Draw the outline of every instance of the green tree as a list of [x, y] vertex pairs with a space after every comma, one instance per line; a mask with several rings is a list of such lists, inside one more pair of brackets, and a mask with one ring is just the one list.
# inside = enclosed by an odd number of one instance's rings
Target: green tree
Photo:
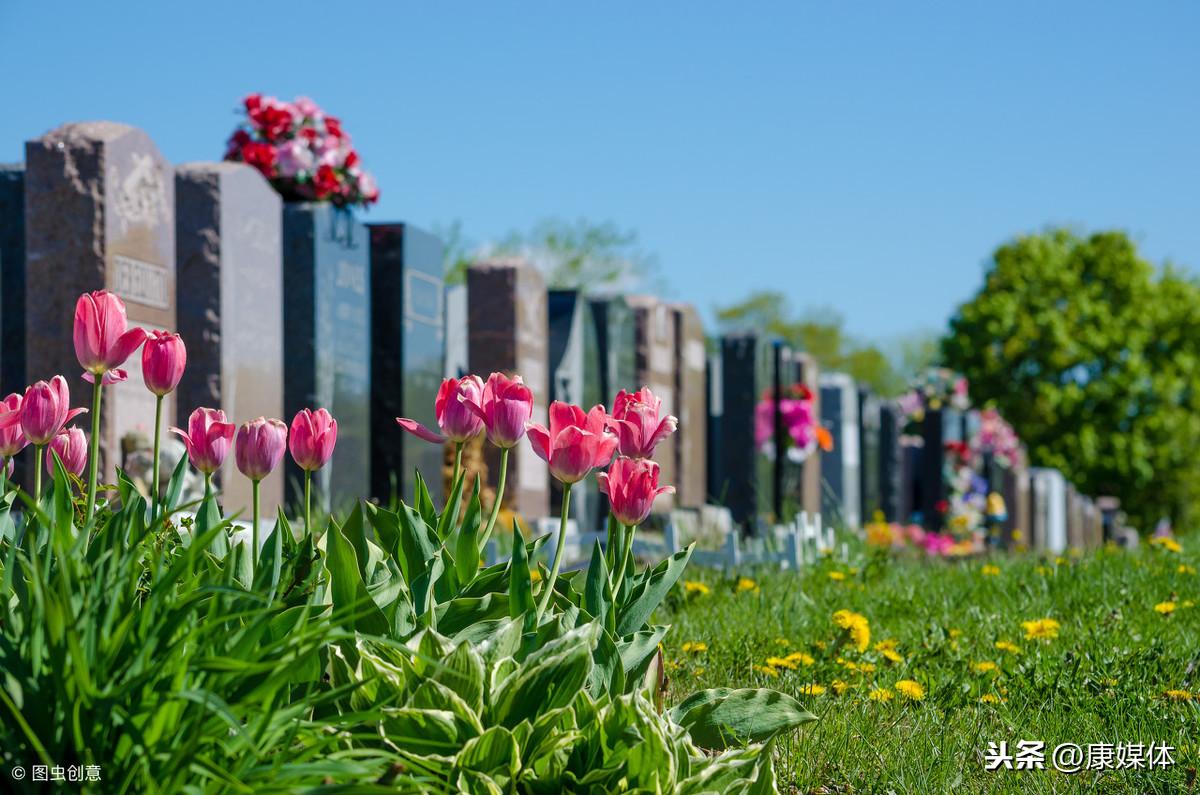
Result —
[[843, 316], [830, 308], [810, 309], [796, 317], [784, 293], [767, 290], [752, 293], [741, 301], [717, 309], [716, 316], [722, 332], [751, 328], [759, 330], [813, 356], [822, 368], [845, 372], [883, 395], [897, 394], [904, 386], [905, 378], [885, 353], [874, 345], [858, 342], [845, 333]]
[[968, 376], [975, 401], [992, 400], [1026, 442], [1033, 464], [1058, 468], [1085, 493], [1118, 495], [1126, 511], [1143, 530], [1168, 515], [1182, 528], [1197, 518], [1200, 505], [1200, 464], [1195, 454], [1200, 435], [1200, 285], [1170, 267], [1159, 271], [1140, 257], [1133, 242], [1122, 232], [1101, 232], [1085, 238], [1062, 228], [1019, 238], [998, 248], [978, 295], [959, 308], [941, 345], [944, 363]]

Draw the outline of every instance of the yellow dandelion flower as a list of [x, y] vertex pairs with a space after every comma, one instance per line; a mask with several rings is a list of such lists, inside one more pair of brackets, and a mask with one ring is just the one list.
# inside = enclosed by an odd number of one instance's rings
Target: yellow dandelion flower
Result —
[[843, 581], [847, 578], [844, 572], [838, 571], [828, 571], [828, 577], [832, 580], [838, 582]]
[[704, 583], [696, 581], [684, 581], [685, 592], [689, 595], [705, 596], [711, 593], [709, 586]]
[[681, 667], [680, 663], [674, 660], [666, 661], [666, 670], [671, 671], [677, 670]]
[[884, 688], [879, 688], [869, 691], [868, 698], [873, 701], [886, 702], [890, 701], [894, 698], [894, 694], [891, 690]]
[[843, 695], [852, 686], [847, 682], [840, 679], [836, 679], [832, 681], [831, 686], [837, 695]]
[[846, 631], [860, 653], [866, 650], [870, 643], [870, 630], [868, 620], [860, 614], [844, 609], [836, 611], [833, 615], [833, 621], [841, 628]]
[[978, 702], [984, 704], [996, 704], [1004, 702], [1005, 700], [996, 695], [991, 693], [980, 695]]
[[1188, 609], [1195, 607], [1195, 602], [1192, 600], [1184, 600], [1180, 605], [1181, 608]]
[[1170, 689], [1164, 692], [1164, 697], [1169, 700], [1176, 701], [1191, 701], [1193, 697], [1192, 693], [1186, 690]]
[[1047, 566], [1041, 565], [1036, 567], [1035, 571], [1039, 574], [1043, 576], [1049, 576], [1053, 574], [1053, 569]]
[[994, 647], [999, 650], [1008, 652], [1015, 655], [1021, 653], [1021, 648], [1012, 642], [1005, 640], [995, 642]]
[[775, 668], [785, 668], [789, 670], [796, 670], [797, 666], [797, 662], [787, 658], [775, 657], [771, 656], [766, 658], [766, 665]]
[[1050, 618], [1045, 618], [1022, 622], [1022, 626], [1025, 631], [1025, 639], [1029, 640], [1036, 639], [1052, 640], [1058, 637], [1060, 626], [1059, 622]]
[[851, 567], [848, 569], [848, 573], [852, 576], [857, 575], [859, 571], [860, 570], [856, 567]]
[[901, 680], [895, 683], [895, 690], [907, 700], [916, 701], [924, 700], [925, 695], [925, 691], [924, 687], [914, 680]]
[[801, 652], [794, 652], [786, 655], [785, 659], [794, 663], [799, 663], [808, 666], [814, 665], [815, 660], [811, 655]]
[[703, 642], [687, 641], [682, 644], [681, 648], [683, 652], [688, 653], [698, 654], [706, 652], [708, 649], [707, 643]]
[[962, 635], [962, 631], [960, 629], [952, 628], [948, 632], [950, 638], [953, 639], [960, 637]]
[[1116, 687], [1118, 683], [1117, 679], [1109, 677], [1109, 678], [1100, 679], [1100, 683], [1108, 687]]
[[826, 688], [819, 684], [812, 683], [801, 686], [798, 691], [803, 695], [815, 696], [820, 695], [826, 692]]
[[693, 673], [694, 676], [698, 678], [703, 675], [705, 669], [702, 667], [697, 667]]
[[1174, 601], [1166, 601], [1158, 603], [1154, 606], [1154, 610], [1162, 615], [1167, 616], [1174, 612], [1177, 606]]
[[1175, 553], [1182, 553], [1182, 547], [1180, 543], [1172, 537], [1163, 536], [1161, 537], [1154, 537], [1149, 540], [1150, 545], [1159, 547], [1165, 550]]
[[981, 566], [980, 573], [983, 576], [998, 576], [1000, 573], [1000, 569], [997, 565], [989, 565]]
[[892, 637], [887, 639], [881, 640], [875, 643], [873, 647], [875, 651], [882, 652], [886, 650], [895, 650], [898, 646], [898, 641]]
[[904, 662], [904, 657], [899, 653], [893, 649], [885, 649], [880, 652], [887, 660], [896, 663]]
[[821, 640], [813, 641], [813, 645], [820, 650], [824, 650], [828, 647], [826, 641]]
[[862, 662], [857, 665], [857, 671], [864, 673], [871, 673], [875, 672], [877, 668], [875, 664], [866, 662]]
[[786, 647], [790, 645], [790, 641], [785, 638], [777, 638], [774, 640], [774, 644], [781, 647]]
[[756, 592], [759, 588], [757, 583], [753, 579], [742, 577], [738, 580], [736, 587], [737, 593], [749, 591]]
[[1193, 575], [1197, 573], [1197, 569], [1195, 567], [1185, 564], [1180, 564], [1177, 569], [1177, 572], [1181, 574], [1186, 574]]
[[982, 661], [980, 662], [972, 663], [971, 668], [978, 673], [986, 673], [998, 671], [998, 665], [992, 661]]
[[1057, 556], [1054, 561], [1055, 566], [1061, 566], [1067, 564], [1067, 559], [1061, 556]]
[[772, 677], [778, 677], [779, 673], [777, 669], [767, 666], [754, 665], [752, 668], [762, 674]]

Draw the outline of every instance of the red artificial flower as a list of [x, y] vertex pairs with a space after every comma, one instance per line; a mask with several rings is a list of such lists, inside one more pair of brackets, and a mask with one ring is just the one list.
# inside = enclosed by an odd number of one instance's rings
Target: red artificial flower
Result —
[[337, 138], [344, 137], [340, 121], [337, 117], [327, 115], [325, 118], [325, 123], [326, 133], [331, 136]]
[[947, 512], [949, 505], [948, 501], [944, 499], [938, 501], [935, 505], [935, 509], [939, 514], [943, 514]]
[[254, 112], [261, 106], [262, 96], [260, 93], [253, 93], [246, 96], [243, 101], [244, 106], [248, 114]]
[[267, 177], [273, 176], [276, 159], [276, 149], [271, 144], [258, 142], [248, 142], [241, 148], [241, 159], [246, 163], [256, 168]]
[[239, 128], [233, 134], [227, 143], [227, 147], [225, 155], [226, 160], [234, 159], [241, 151], [244, 146], [251, 140], [249, 133], [244, 130]]
[[274, 141], [290, 130], [293, 122], [293, 114], [285, 105], [272, 104], [260, 107], [249, 112], [250, 119], [259, 129], [266, 140]]
[[339, 181], [336, 172], [330, 165], [326, 164], [319, 167], [316, 173], [314, 181], [314, 186], [318, 200], [338, 191]]
[[359, 161], [359, 157], [355, 150], [350, 150], [345, 157], [344, 166], [345, 168], [350, 169], [354, 167]]

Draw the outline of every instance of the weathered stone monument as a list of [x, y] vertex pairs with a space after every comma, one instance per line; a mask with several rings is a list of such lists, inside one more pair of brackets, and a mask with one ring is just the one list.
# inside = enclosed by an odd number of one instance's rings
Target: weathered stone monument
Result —
[[707, 395], [705, 387], [706, 351], [702, 320], [695, 307], [689, 304], [676, 304], [672, 306], [675, 329], [674, 370], [675, 374], [674, 392], [677, 397], [678, 437], [675, 447], [676, 503], [679, 507], [698, 509], [705, 504], [706, 489], [707, 435]]
[[[342, 509], [362, 496], [364, 485], [369, 483], [370, 435], [371, 347], [369, 242], [365, 227], [348, 212], [322, 203], [285, 204], [283, 213], [284, 311], [284, 392], [285, 422], [303, 408], [326, 408], [338, 422], [338, 439], [331, 463], [317, 473], [314, 500], [330, 509]], [[302, 473], [288, 458], [286, 500], [296, 499], [302, 487]]]
[[0, 337], [3, 341], [0, 351], [0, 397], [23, 390], [27, 383], [25, 376], [25, 233], [24, 188], [25, 176], [23, 164], [0, 165]]
[[[628, 296], [627, 301], [633, 312], [635, 332], [635, 388], [648, 386], [662, 402], [661, 415], [678, 415], [674, 368], [676, 340], [674, 316], [670, 306], [653, 296]], [[677, 484], [676, 453], [678, 434], [674, 434], [657, 447], [655, 457], [660, 466], [660, 483]], [[664, 494], [655, 499], [654, 512], [669, 511], [676, 504], [674, 495]]]
[[[222, 408], [233, 423], [240, 424], [260, 416], [283, 418], [283, 294], [281, 244], [281, 199], [256, 169], [239, 163], [199, 162], [180, 165], [175, 172], [177, 285], [176, 298], [179, 331], [188, 347], [188, 366], [178, 388], [176, 424], [186, 428], [188, 414], [198, 406]], [[224, 509], [249, 514], [251, 507], [251, 483], [237, 474], [234, 456], [229, 456], [221, 476]], [[271, 517], [284, 498], [284, 479], [281, 474], [263, 479], [260, 490], [262, 516]]]
[[822, 456], [822, 475], [827, 487], [824, 496], [822, 511], [828, 522], [839, 522], [848, 527], [861, 526], [859, 487], [858, 394], [853, 378], [843, 373], [825, 373], [820, 376], [821, 408], [821, 420], [833, 437], [833, 450]]
[[1032, 546], [1037, 549], [1042, 549], [1056, 553], [1062, 553], [1067, 547], [1067, 484], [1060, 470], [1049, 468], [1034, 468], [1029, 471], [1032, 483]]
[[438, 238], [408, 223], [368, 224], [371, 256], [372, 379], [371, 390], [371, 459], [372, 495], [387, 501], [394, 493], [408, 500], [415, 491], [415, 470], [430, 474], [426, 482], [435, 503], [442, 497], [442, 479], [431, 476], [442, 466], [442, 450], [410, 434], [399, 432], [395, 417], [410, 417], [431, 428], [436, 428], [434, 405], [445, 367], [446, 335], [443, 246]]
[[[544, 279], [535, 266], [518, 259], [500, 259], [473, 264], [468, 270], [468, 358], [470, 371], [485, 375], [495, 371], [521, 375], [534, 394], [533, 422], [547, 423], [548, 394], [547, 301]], [[518, 514], [531, 526], [533, 521], [550, 513], [545, 465], [525, 441], [511, 453], [503, 505]], [[499, 472], [499, 452], [489, 445], [487, 449], [489, 479], [494, 485]]]
[[[46, 379], [60, 373], [67, 376], [74, 405], [89, 405], [91, 388], [81, 377], [72, 342], [72, 323], [75, 303], [80, 293], [106, 288], [125, 299], [130, 324], [152, 329], [176, 330], [175, 273], [174, 173], [145, 132], [123, 124], [102, 121], [66, 124], [26, 144], [25, 215], [26, 268], [25, 321], [26, 381]], [[127, 360], [128, 381], [105, 389], [101, 445], [104, 482], [113, 482], [116, 467], [122, 463], [122, 440], [144, 446], [152, 440], [156, 398], [143, 386], [140, 353]], [[163, 422], [174, 416], [174, 396], [167, 396]]]

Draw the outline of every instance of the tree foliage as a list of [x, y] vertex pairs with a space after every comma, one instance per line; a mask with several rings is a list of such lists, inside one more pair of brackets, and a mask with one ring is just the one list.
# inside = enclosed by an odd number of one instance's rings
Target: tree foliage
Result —
[[1084, 238], [1062, 228], [1019, 238], [998, 248], [979, 293], [956, 312], [941, 346], [945, 364], [968, 376], [975, 401], [991, 400], [1022, 435], [1034, 464], [1058, 468], [1085, 493], [1118, 495], [1128, 515], [1144, 529], [1166, 515], [1182, 526], [1196, 519], [1200, 496], [1200, 464], [1195, 454], [1200, 437], [1200, 284], [1169, 267], [1159, 270], [1140, 257], [1133, 242], [1122, 232], [1102, 232]]
[[896, 368], [888, 356], [877, 346], [856, 341], [844, 331], [844, 318], [834, 310], [826, 308], [808, 310], [799, 315], [795, 315], [786, 296], [778, 291], [765, 290], [752, 293], [741, 301], [717, 309], [717, 321], [724, 332], [751, 328], [783, 340], [796, 349], [805, 351], [814, 357], [822, 368], [844, 372], [882, 394], [896, 394], [905, 386], [904, 373]]

